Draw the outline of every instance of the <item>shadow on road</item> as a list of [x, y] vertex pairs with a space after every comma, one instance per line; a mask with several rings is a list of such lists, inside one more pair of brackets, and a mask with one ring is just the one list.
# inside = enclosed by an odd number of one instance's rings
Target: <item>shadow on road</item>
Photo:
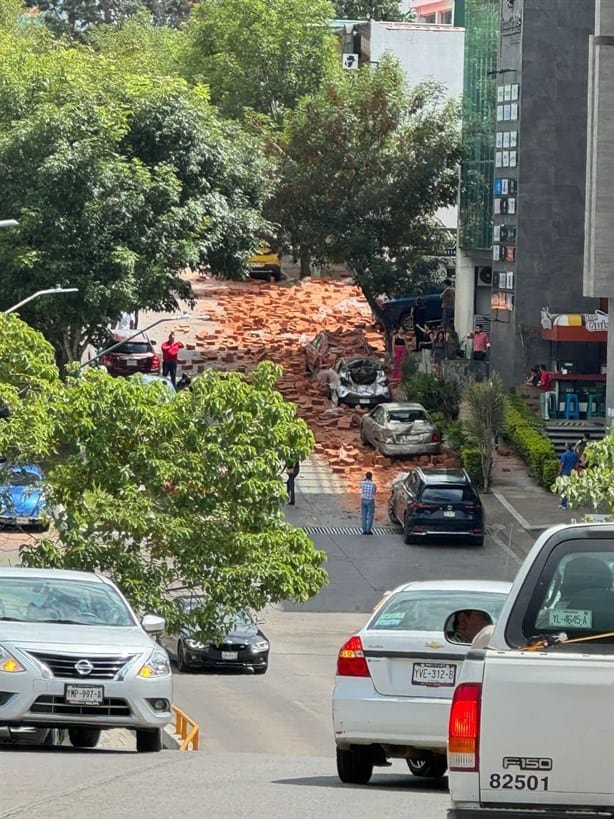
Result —
[[294, 785], [301, 786], [351, 789], [380, 790], [390, 791], [394, 790], [427, 793], [439, 793], [448, 791], [448, 781], [446, 777], [440, 779], [424, 778], [417, 778], [409, 775], [405, 776], [397, 774], [387, 774], [381, 775], [375, 774], [368, 785], [350, 785], [342, 783], [336, 776], [323, 776], [273, 780], [273, 784]]

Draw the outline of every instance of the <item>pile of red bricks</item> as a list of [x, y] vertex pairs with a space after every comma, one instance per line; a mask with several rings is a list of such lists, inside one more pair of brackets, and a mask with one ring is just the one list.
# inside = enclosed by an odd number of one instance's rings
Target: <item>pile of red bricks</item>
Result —
[[360, 290], [347, 280], [311, 279], [279, 285], [255, 281], [235, 283], [200, 279], [195, 275], [189, 279], [199, 300], [195, 313], [211, 321], [210, 329], [199, 330], [197, 324], [185, 324], [177, 328], [186, 344], [186, 351], [179, 363], [193, 375], [209, 367], [247, 372], [264, 358], [282, 364], [285, 371], [277, 386], [286, 399], [297, 404], [297, 412], [310, 426], [316, 441], [316, 452], [324, 456], [334, 472], [347, 481], [350, 504], [355, 505], [358, 485], [366, 470], [372, 470], [382, 496], [386, 497], [392, 477], [419, 464], [455, 466], [457, 462], [445, 456], [420, 456], [393, 461], [361, 445], [359, 434], [361, 410], [343, 406], [334, 408], [328, 398], [325, 381], [306, 372], [303, 345], [322, 329], [334, 334], [334, 346], [342, 346], [347, 353], [369, 354], [384, 360], [384, 337], [373, 324], [370, 309]]

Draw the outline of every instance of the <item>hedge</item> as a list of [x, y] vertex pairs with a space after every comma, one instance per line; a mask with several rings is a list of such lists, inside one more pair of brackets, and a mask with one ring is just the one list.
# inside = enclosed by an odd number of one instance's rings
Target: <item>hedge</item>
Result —
[[482, 468], [482, 464], [480, 452], [478, 448], [469, 446], [463, 446], [460, 451], [461, 461], [476, 489], [481, 490], [484, 486], [484, 477]]
[[540, 485], [550, 490], [553, 482], [559, 470], [559, 463], [552, 443], [543, 432], [543, 424], [535, 416], [519, 396], [506, 396], [504, 435], [527, 464], [532, 474]]

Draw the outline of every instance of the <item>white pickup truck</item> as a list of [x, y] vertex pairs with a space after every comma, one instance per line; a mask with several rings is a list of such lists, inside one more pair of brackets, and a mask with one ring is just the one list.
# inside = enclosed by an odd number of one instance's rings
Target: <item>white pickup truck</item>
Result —
[[[488, 627], [476, 637], [462, 667], [450, 710], [448, 749], [449, 784], [452, 802], [447, 819], [603, 819], [614, 816], [614, 524], [557, 525], [540, 536], [522, 565], [496, 625]], [[458, 643], [458, 634], [447, 639]]]

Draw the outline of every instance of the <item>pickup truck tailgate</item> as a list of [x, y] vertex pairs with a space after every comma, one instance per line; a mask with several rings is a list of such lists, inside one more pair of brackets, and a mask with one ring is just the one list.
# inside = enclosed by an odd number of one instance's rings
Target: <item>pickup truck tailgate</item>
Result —
[[[556, 805], [612, 808], [614, 804], [614, 659], [565, 652], [557, 654], [557, 648], [537, 653], [514, 651], [489, 654], [485, 666], [482, 692], [479, 783], [481, 804], [527, 806]], [[583, 759], [578, 759], [578, 747], [581, 743]]]

